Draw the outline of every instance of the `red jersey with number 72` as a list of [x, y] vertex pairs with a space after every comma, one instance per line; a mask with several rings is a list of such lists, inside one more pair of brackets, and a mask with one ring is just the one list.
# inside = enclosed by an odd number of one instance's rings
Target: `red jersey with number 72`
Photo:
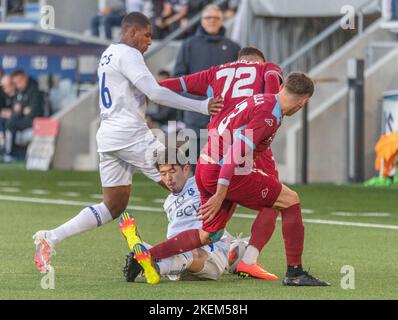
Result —
[[282, 81], [282, 71], [278, 66], [270, 62], [262, 63], [242, 60], [213, 67], [207, 70], [190, 75], [164, 80], [159, 84], [174, 91], [188, 93], [201, 96], [216, 97], [222, 97], [224, 100], [224, 107], [217, 115], [213, 116], [209, 124], [208, 129], [216, 127], [221, 120], [238, 104], [248, 97], [258, 94], [265, 93], [278, 93], [280, 85]]
[[[210, 163], [211, 165], [218, 164], [220, 172], [219, 178], [229, 181], [234, 174], [235, 168], [240, 164], [239, 161], [249, 154], [252, 155], [252, 159], [258, 157], [263, 152], [268, 149], [273, 140], [276, 133], [281, 124], [283, 116], [277, 95], [271, 94], [260, 94], [249, 98], [238, 104], [235, 109], [222, 119], [216, 128], [209, 130], [208, 142], [204, 149], [208, 153], [200, 156], [200, 164]], [[215, 170], [213, 166], [211, 170]]]

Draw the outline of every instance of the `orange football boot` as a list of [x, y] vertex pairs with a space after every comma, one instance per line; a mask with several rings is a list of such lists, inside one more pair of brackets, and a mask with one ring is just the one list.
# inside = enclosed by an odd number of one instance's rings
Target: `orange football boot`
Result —
[[242, 259], [237, 266], [236, 270], [239, 276], [246, 277], [252, 276], [250, 277], [266, 280], [278, 280], [279, 278], [275, 275], [271, 273], [264, 269], [261, 265], [257, 263], [253, 264], [247, 264], [243, 262], [243, 260]]

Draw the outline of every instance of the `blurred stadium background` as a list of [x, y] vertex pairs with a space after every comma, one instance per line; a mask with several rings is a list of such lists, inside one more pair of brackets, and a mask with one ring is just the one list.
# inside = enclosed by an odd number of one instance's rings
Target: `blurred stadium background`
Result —
[[[285, 72], [292, 70], [302, 70], [308, 72], [317, 82], [316, 92], [308, 107], [307, 122], [299, 117], [287, 120], [273, 147], [282, 180], [289, 183], [297, 183], [302, 181], [343, 183], [368, 179], [375, 175], [374, 162], [376, 157], [374, 146], [381, 135], [397, 131], [398, 123], [395, 104], [397, 98], [398, 80], [395, 72], [397, 48], [396, 17], [394, 1], [335, 1], [320, 5], [318, 1], [305, 0], [296, 2], [265, 0], [242, 0], [234, 13], [225, 22], [228, 36], [242, 46], [255, 45], [264, 51], [267, 59], [279, 64]], [[99, 123], [97, 103], [98, 98], [96, 68], [98, 56], [110, 42], [100, 29], [100, 37], [90, 36], [90, 20], [107, 1], [48, 1], [14, 1], [20, 5], [20, 10], [7, 11], [13, 1], [2, 1], [0, 32], [0, 66], [4, 73], [9, 74], [20, 68], [38, 82], [40, 88], [49, 98], [52, 108], [51, 118], [60, 122], [59, 131], [56, 139], [52, 169], [96, 170], [98, 162], [95, 147], [95, 133]], [[178, 29], [164, 40], [156, 40], [145, 56], [148, 64], [155, 75], [163, 69], [173, 74], [176, 58], [184, 32]], [[52, 6], [55, 12], [54, 29], [43, 29], [40, 24], [49, 12], [40, 10], [47, 5]], [[364, 62], [362, 74], [354, 75], [353, 80], [349, 80], [348, 63], [353, 58]], [[362, 100], [357, 103], [348, 99], [362, 75], [364, 79]], [[353, 5], [355, 20], [344, 30], [341, 25], [349, 19], [351, 11], [340, 11], [346, 4]], [[153, 17], [153, 1], [142, 1], [144, 13]], [[117, 41], [120, 28], [112, 27], [112, 35]], [[358, 111], [359, 117], [349, 117], [351, 108]], [[361, 172], [354, 175], [350, 166], [359, 166]], [[354, 122], [363, 129], [352, 132]], [[190, 19], [199, 22], [200, 11]], [[358, 150], [359, 154], [353, 154], [347, 150]], [[32, 155], [38, 156], [37, 150], [32, 150]], [[222, 5], [228, 1], [217, 1]], [[26, 138], [22, 144], [27, 145]]]
[[[316, 82], [315, 94], [305, 111], [291, 119], [287, 119], [272, 146], [282, 182], [293, 184], [315, 184], [299, 187], [304, 205], [313, 210], [317, 220], [332, 212], [340, 212], [340, 221], [353, 223], [386, 224], [391, 231], [373, 229], [375, 239], [388, 232], [383, 260], [396, 244], [397, 212], [397, 177], [395, 166], [398, 145], [396, 137], [398, 133], [398, 1], [392, 0], [249, 0], [231, 1], [219, 0], [214, 2], [221, 6], [226, 16], [224, 23], [227, 36], [241, 46], [253, 45], [264, 51], [266, 58], [280, 65], [285, 73], [296, 69], [308, 72]], [[99, 27], [99, 36], [93, 36], [90, 27], [91, 18], [110, 4], [110, 0], [53, 0], [25, 1], [1, 0], [0, 13], [0, 66], [2, 78], [20, 70], [36, 82], [40, 91], [42, 106], [41, 116], [33, 120], [32, 127], [17, 131], [12, 153], [7, 155], [4, 147], [7, 136], [1, 132], [0, 140], [2, 155], [0, 165], [0, 216], [4, 230], [1, 237], [6, 238], [6, 226], [13, 220], [6, 217], [18, 202], [34, 197], [57, 199], [71, 197], [80, 201], [87, 200], [100, 193], [99, 180], [96, 173], [98, 164], [95, 136], [99, 123], [98, 92], [96, 71], [98, 60], [103, 50], [113, 41], [118, 41], [120, 27], [112, 26], [112, 39], [107, 39], [105, 31]], [[198, 25], [203, 7], [212, 1], [190, 0], [185, 23], [177, 26], [154, 41], [144, 58], [154, 75], [166, 70], [173, 75], [177, 54], [183, 41]], [[131, 199], [137, 211], [144, 205], [151, 207], [156, 205], [150, 197], [151, 188], [143, 178], [139, 191], [140, 200]], [[131, 1], [155, 21], [162, 1]], [[23, 205], [23, 210], [34, 209], [36, 215], [30, 235], [40, 223], [40, 208], [47, 206], [43, 204], [37, 208], [33, 205]], [[73, 204], [67, 214], [64, 208], [59, 218], [51, 218], [55, 225], [74, 214]], [[359, 185], [339, 186], [348, 183], [384, 185], [381, 189], [363, 188]], [[181, 127], [185, 126], [182, 115], [178, 113], [161, 121], [176, 120]], [[351, 234], [350, 241], [355, 246], [362, 247], [361, 233], [356, 237]], [[148, 120], [156, 122], [156, 106], [149, 109]], [[364, 296], [345, 296], [345, 298], [374, 297], [371, 286]], [[80, 181], [80, 185], [59, 185], [56, 181]], [[382, 139], [377, 154], [375, 150], [376, 143], [384, 136], [390, 139], [384, 145]], [[3, 291], [3, 297], [18, 297], [9, 291]], [[50, 216], [50, 208], [44, 208], [43, 219]], [[379, 218], [387, 210], [388, 218], [382, 222]], [[163, 238], [148, 229], [156, 241]], [[21, 250], [30, 250], [29, 238]], [[278, 290], [275, 298], [285, 298], [284, 293]], [[380, 244], [373, 248], [379, 253], [384, 250]], [[397, 297], [396, 291], [389, 291], [388, 297]], [[260, 296], [240, 296], [235, 298], [263, 298]], [[27, 276], [30, 266], [19, 271]], [[13, 259], [6, 264], [11, 273], [12, 267]], [[327, 267], [327, 261], [321, 261], [319, 268]], [[377, 293], [381, 298], [386, 292], [381, 289]], [[89, 192], [85, 188], [84, 181], [91, 186]], [[24, 294], [19, 297], [30, 298], [35, 295]], [[51, 189], [52, 194], [45, 193], [42, 189]], [[388, 271], [393, 268], [389, 263], [384, 270]], [[303, 297], [316, 298], [319, 293]], [[334, 236], [341, 233], [328, 229]], [[105, 232], [105, 237], [111, 238], [111, 232]], [[309, 241], [318, 242], [314, 235]], [[338, 250], [345, 249], [343, 241]], [[34, 170], [51, 171], [45, 174]], [[159, 191], [158, 198], [166, 194]], [[30, 251], [22, 259], [28, 259]], [[1, 111], [7, 107], [0, 104]], [[341, 297], [336, 294], [329, 297]]]

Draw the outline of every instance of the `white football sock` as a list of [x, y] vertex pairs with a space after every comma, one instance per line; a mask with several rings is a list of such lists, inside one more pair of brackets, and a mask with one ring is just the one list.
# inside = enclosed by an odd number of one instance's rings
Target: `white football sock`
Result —
[[184, 271], [189, 268], [193, 261], [193, 256], [191, 252], [184, 252], [186, 253], [176, 255], [168, 258], [163, 259], [158, 262], [157, 263], [159, 267], [160, 274], [163, 276], [170, 275], [176, 275], [180, 274]]
[[247, 264], [255, 264], [259, 255], [259, 253], [258, 249], [251, 245], [249, 245], [246, 249], [244, 254], [242, 258], [243, 262]]
[[107, 208], [104, 203], [101, 203], [84, 208], [78, 215], [73, 218], [57, 228], [50, 231], [50, 241], [55, 245], [64, 240], [70, 237], [84, 232], [90, 230], [94, 229], [100, 226], [108, 223], [113, 220], [112, 216]]

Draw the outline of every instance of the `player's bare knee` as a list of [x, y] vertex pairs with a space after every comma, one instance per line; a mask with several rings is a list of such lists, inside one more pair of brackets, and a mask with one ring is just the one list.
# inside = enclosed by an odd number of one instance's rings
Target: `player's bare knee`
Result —
[[121, 214], [126, 210], [127, 206], [127, 202], [118, 201], [114, 201], [110, 200], [112, 201], [104, 201], [105, 204], [111, 214], [111, 215], [113, 219], [117, 219], [120, 215]]
[[210, 233], [203, 230], [200, 230], [199, 234], [202, 245], [206, 245], [211, 243], [210, 237]]
[[283, 186], [281, 193], [274, 205], [273, 208], [278, 209], [282, 209], [282, 210], [292, 206], [300, 203], [300, 200], [298, 194], [294, 191], [285, 186]]
[[203, 263], [208, 257], [208, 256], [207, 252], [199, 248], [192, 251], [194, 259]]
[[289, 201], [289, 203], [290, 201], [289, 206], [294, 206], [292, 205], [298, 204], [300, 203], [300, 199], [297, 193], [298, 192], [292, 191], [291, 192]]
[[209, 232], [202, 230], [200, 230], [200, 233], [199, 233], [202, 245], [207, 245], [216, 242], [220, 240], [224, 233], [224, 229], [219, 230], [214, 232]]

